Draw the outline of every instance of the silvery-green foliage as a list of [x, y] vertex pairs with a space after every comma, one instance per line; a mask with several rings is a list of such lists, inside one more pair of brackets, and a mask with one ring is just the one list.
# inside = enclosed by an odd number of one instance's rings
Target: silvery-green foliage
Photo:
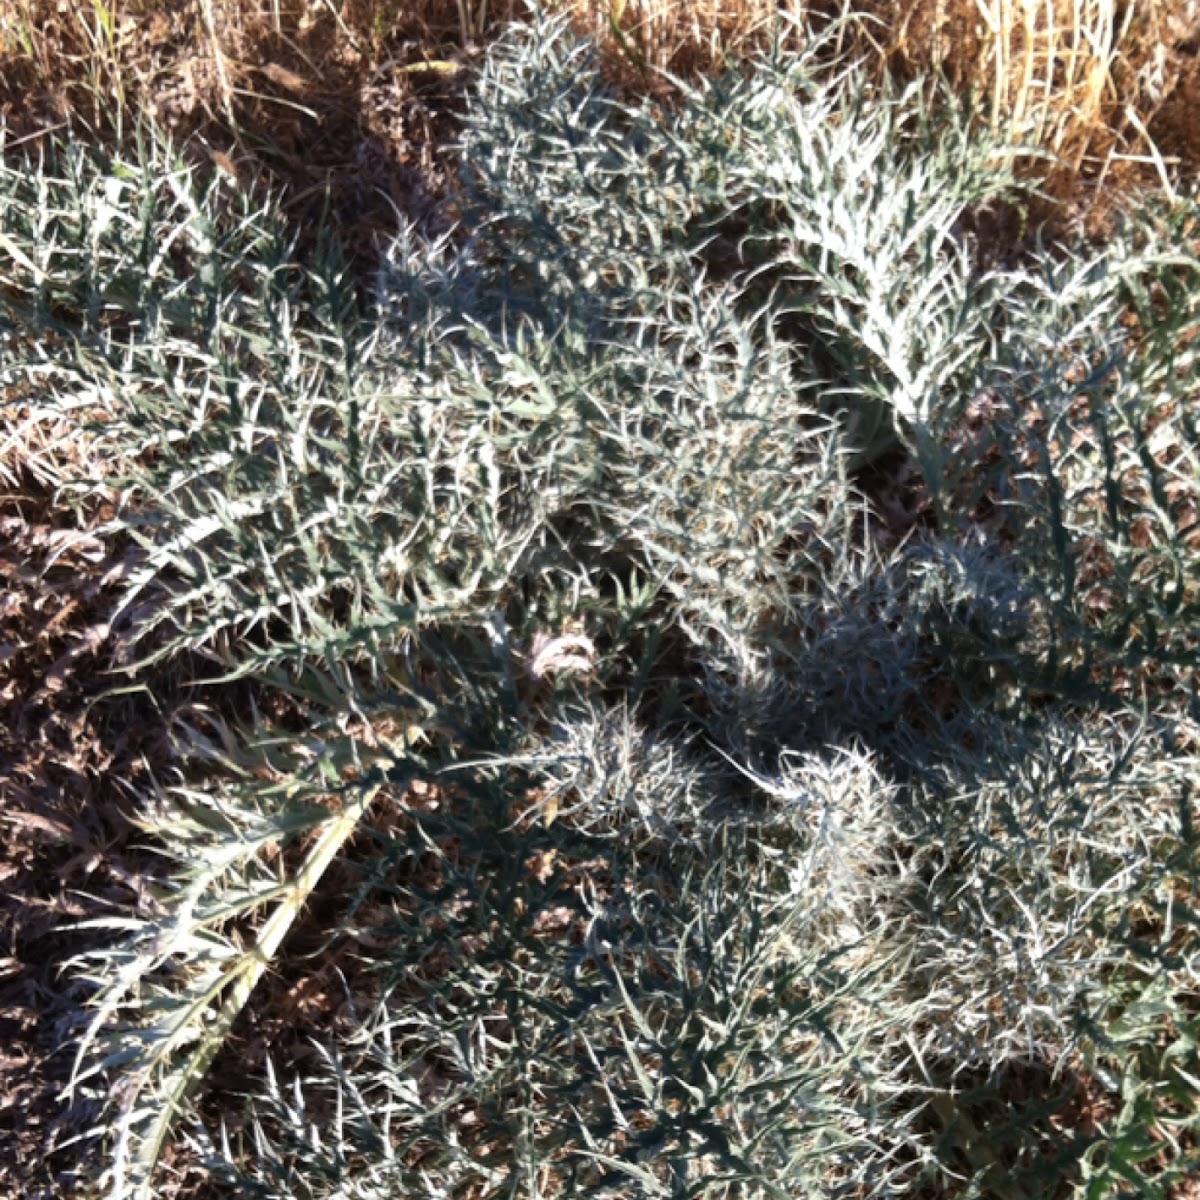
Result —
[[1013, 557], [1005, 554], [978, 535], [967, 541], [951, 542], [944, 539], [927, 539], [915, 544], [906, 557], [910, 600], [915, 599], [929, 622], [963, 634], [973, 634], [982, 642], [1003, 646], [1017, 644], [1028, 635], [1035, 595], [1032, 584], [1021, 577]]
[[866, 737], [878, 745], [919, 699], [921, 685], [922, 627], [910, 611], [914, 590], [908, 586], [905, 563], [856, 543], [861, 535], [840, 545], [841, 552], [811, 595], [791, 607], [773, 610], [772, 620], [752, 631], [727, 627], [705, 657], [701, 682], [707, 735], [720, 750], [741, 764], [756, 764], [783, 751], [807, 751]]
[[783, 750], [770, 770], [745, 772], [768, 805], [760, 838], [770, 845], [772, 826], [780, 826], [793, 836], [785, 839], [791, 891], [816, 898], [810, 938], [831, 952], [842, 953], [865, 965], [884, 957], [904, 940], [889, 941], [901, 932], [896, 898], [908, 875], [911, 850], [897, 804], [898, 786], [886, 778], [871, 752], [853, 745], [819, 754]]
[[542, 809], [598, 838], [618, 837], [650, 842], [657, 837], [676, 847], [704, 837], [706, 829], [719, 818], [716, 793], [701, 766], [693, 745], [643, 728], [638, 717], [625, 706], [610, 711], [590, 706], [568, 709], [558, 714], [544, 743], [526, 754], [524, 761], [538, 783]]
[[[236, 315], [232, 284], [240, 256], [256, 251], [268, 218], [247, 194], [212, 183], [203, 187], [182, 160], [149, 135], [129, 153], [103, 157], [79, 145], [49, 145], [35, 164], [15, 153], [4, 153], [0, 168], [0, 232], [4, 261], [4, 311], [0, 323], [0, 362], [6, 399], [32, 423], [65, 415], [83, 427], [91, 416], [122, 413], [126, 393], [140, 394], [149, 406], [190, 368], [209, 367], [221, 359], [226, 321]], [[113, 445], [90, 446], [82, 430], [71, 450], [77, 461], [40, 463], [49, 481], [80, 483], [79, 451], [88, 449], [85, 466], [100, 473], [112, 465]], [[118, 460], [155, 448], [151, 430], [137, 423], [115, 452]]]
[[1004, 291], [1004, 279], [978, 271], [963, 226], [967, 211], [1012, 189], [1008, 150], [977, 138], [945, 97], [929, 118], [925, 84], [896, 92], [869, 89], [853, 70], [830, 83], [815, 83], [810, 63], [802, 59], [731, 77], [699, 101], [693, 138], [714, 157], [711, 173], [715, 212], [737, 214], [742, 251], [760, 284], [769, 289], [778, 319], [803, 332], [814, 375], [822, 381], [825, 405], [846, 408], [861, 460], [874, 458], [901, 437], [916, 450], [923, 468], [936, 460], [938, 434], [954, 420], [973, 361], [991, 345], [993, 319]]
[[[152, 1196], [158, 1151], [176, 1115], [236, 1191], [267, 1196], [711, 1196], [1112, 1195], [1131, 1178], [1159, 1197], [1195, 1163], [1196, 853], [1197, 426], [1195, 205], [1144, 214], [1105, 250], [1033, 247], [1020, 266], [980, 270], [967, 234], [973, 211], [1011, 188], [1010, 160], [952, 106], [818, 69], [821, 53], [765, 59], [656, 107], [608, 91], [563, 22], [539, 20], [495, 45], [466, 107], [457, 229], [402, 228], [367, 296], [329, 235], [300, 251], [277, 213], [153, 139], [109, 158], [77, 151], [0, 170], [0, 385], [26, 418], [87, 420], [91, 477], [71, 481], [72, 495], [103, 495], [144, 555], [113, 624], [142, 660], [196, 650], [288, 697], [288, 730], [200, 715], [179, 730], [190, 772], [140, 813], [176, 865], [157, 908], [109, 923], [118, 943], [87, 957], [98, 1013], [76, 1087], [111, 1093], [109, 1191]], [[250, 1071], [246, 1120], [204, 1127], [190, 1100], [296, 915], [316, 896], [339, 910], [327, 946], [352, 968], [345, 1016], [322, 1033], [319, 1065]], [[1118, 1114], [1081, 1142], [1002, 1092], [1019, 1068], [1097, 1086]], [[868, 467], [906, 453], [928, 498], [907, 529], [886, 530]]]
[[[379, 790], [384, 770], [398, 783], [402, 753], [377, 739], [371, 749], [346, 738], [311, 736], [303, 740], [244, 730], [236, 743], [230, 730], [218, 721], [213, 737], [197, 728], [182, 730], [191, 762], [208, 762], [211, 774], [204, 789], [176, 785], [145, 804], [138, 822], [175, 866], [174, 874], [137, 917], [98, 918], [84, 925], [122, 938], [80, 955], [74, 966], [96, 986], [92, 1024], [79, 1044], [71, 1093], [102, 1096], [108, 1110], [103, 1129], [109, 1151], [99, 1183], [111, 1196], [153, 1196], [158, 1159], [184, 1104], [222, 1047], [247, 998], [338, 851], [352, 835]], [[332, 786], [339, 776], [351, 774], [371, 780], [353, 791]]]
[[670, 281], [694, 275], [698, 264], [717, 278], [733, 274], [792, 335], [805, 329], [797, 378], [822, 387], [824, 407], [849, 409], [858, 455], [871, 458], [895, 442], [896, 429], [934, 455], [936, 432], [955, 415], [954, 385], [969, 376], [971, 362], [989, 343], [1002, 280], [978, 273], [961, 229], [967, 210], [1012, 188], [1008, 151], [974, 136], [963, 113], [928, 120], [920, 88], [885, 94], [870, 91], [855, 72], [819, 84], [814, 66], [821, 42], [799, 57], [773, 59], [690, 92], [681, 113], [668, 115], [620, 104], [598, 85], [586, 51], [565, 38], [561, 23], [533, 43], [518, 39], [496, 48], [485, 70], [463, 141], [470, 195], [487, 213], [479, 250], [500, 262], [505, 297], [554, 321], [585, 321], [602, 337], [612, 315], [655, 315], [671, 300]]
[[692, 147], [672, 138], [649, 105], [634, 108], [617, 100], [599, 81], [595, 51], [575, 39], [563, 20], [544, 25], [538, 39], [508, 38], [494, 48], [480, 74], [461, 142], [469, 201], [485, 216], [474, 233], [478, 251], [492, 262], [496, 281], [517, 307], [555, 325], [565, 319], [586, 322], [598, 333], [611, 332], [613, 316], [634, 316], [660, 310], [670, 297], [670, 287], [691, 275], [689, 226], [701, 200], [693, 185]]
[[1044, 597], [1033, 580], [1022, 572], [1019, 558], [972, 531], [962, 539], [926, 538], [914, 543], [905, 557], [905, 607], [925, 646], [936, 646], [939, 674], [961, 691], [971, 704], [986, 700], [993, 709], [1011, 705], [1020, 708], [1030, 672], [1036, 672], [1039, 653], [1044, 643]]
[[[373, 932], [390, 943], [381, 999], [337, 1057], [293, 1099], [269, 1092], [254, 1114], [258, 1152], [223, 1156], [248, 1165], [233, 1177], [272, 1196], [286, 1196], [303, 1175], [301, 1194], [379, 1196], [468, 1185], [490, 1194], [762, 1196], [845, 1194], [867, 1183], [898, 1186], [913, 1170], [873, 1145], [871, 1129], [897, 1089], [881, 1053], [898, 1010], [881, 964], [847, 969], [848, 949], [816, 946], [809, 927], [824, 922], [820, 890], [803, 887], [785, 856], [764, 855], [744, 831], [713, 829], [707, 843], [682, 850], [656, 871], [650, 856], [638, 864], [634, 844], [576, 829], [569, 810], [556, 822], [517, 830], [500, 822], [514, 781], [509, 773], [460, 781], [464, 805], [422, 813], [379, 845], [370, 883], [392, 902], [393, 920]], [[338, 1117], [322, 1128], [302, 1113], [305, 1091]], [[895, 1143], [920, 1143], [910, 1116], [895, 1112]], [[525, 864], [532, 852], [543, 866], [531, 874]]]
[[534, 43], [518, 39], [499, 45], [486, 68], [463, 135], [470, 240], [451, 267], [408, 235], [382, 288], [386, 312], [443, 388], [458, 387], [467, 367], [486, 386], [492, 425], [512, 426], [560, 470], [551, 495], [560, 526], [583, 517], [599, 563], [627, 560], [673, 595], [688, 629], [757, 620], [755, 613], [784, 605], [836, 560], [849, 517], [844, 448], [830, 419], [820, 414], [806, 352], [777, 334], [774, 308], [759, 309], [746, 280], [709, 280], [702, 192], [696, 191], [694, 145], [672, 135], [653, 110], [619, 105], [602, 88], [559, 22]]
[[1148, 216], [1142, 225], [1093, 258], [1060, 261], [1045, 252], [1009, 298], [1006, 341], [981, 377], [978, 429], [951, 476], [958, 501], [946, 509], [964, 523], [986, 503], [992, 540], [1015, 548], [1026, 590], [1037, 592], [1036, 609], [1046, 669], [1082, 679], [1098, 667], [1106, 672], [1196, 665], [1198, 511], [1200, 467], [1196, 449], [1196, 335], [1200, 325], [1196, 296], [1200, 265]]
[[1028, 1059], [1071, 1050], [1111, 1019], [1113, 976], [1131, 971], [1148, 985], [1172, 974], [1171, 923], [1156, 929], [1150, 914], [1169, 910], [1195, 866], [1187, 793], [1198, 767], [1194, 726], [1154, 722], [1131, 728], [1120, 718], [1081, 724], [1067, 713], [1047, 712], [1035, 728], [977, 722], [972, 731], [974, 745], [944, 756], [912, 789], [912, 840], [924, 848], [920, 868], [929, 885], [916, 895], [913, 919], [922, 925], [913, 977], [932, 1017], [924, 1033], [926, 1053], [962, 1070], [1016, 1056]]

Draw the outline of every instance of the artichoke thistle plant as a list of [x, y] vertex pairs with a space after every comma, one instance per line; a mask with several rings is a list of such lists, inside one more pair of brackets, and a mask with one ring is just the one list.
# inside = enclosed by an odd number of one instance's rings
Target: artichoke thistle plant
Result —
[[[0, 178], [0, 388], [27, 421], [71, 414], [86, 452], [43, 466], [69, 497], [110, 506], [110, 529], [141, 549], [110, 630], [132, 674], [169, 659], [205, 678], [204, 702], [177, 719], [178, 769], [136, 804], [147, 838], [171, 863], [154, 900], [96, 924], [96, 950], [72, 966], [94, 983], [94, 1015], [78, 1056], [75, 1096], [106, 1098], [95, 1133], [105, 1196], [156, 1196], [173, 1139], [231, 1196], [346, 1197], [1163, 1197], [1200, 1167], [1200, 942], [1193, 781], [1200, 778], [1200, 471], [1196, 203], [1147, 199], [1105, 247], [1031, 244], [1012, 264], [986, 265], [970, 231], [987, 206], [1020, 203], [1012, 149], [975, 133], [969, 112], [925, 85], [879, 91], [850, 67], [830, 74], [824, 47], [765, 57], [662, 105], [621, 99], [562, 21], [541, 20], [498, 41], [476, 80], [462, 128], [457, 223], [449, 233], [405, 224], [365, 284], [328, 233], [302, 254], [271, 202], [200, 171], [154, 130], [109, 155], [63, 146], [36, 165], [7, 155]], [[236, 1095], [214, 1102], [213, 1063], [236, 1060], [263, 980], [328, 964], [338, 998], [303, 1058], [247, 1053]], [[901, 463], [919, 501], [897, 526], [883, 493]]]

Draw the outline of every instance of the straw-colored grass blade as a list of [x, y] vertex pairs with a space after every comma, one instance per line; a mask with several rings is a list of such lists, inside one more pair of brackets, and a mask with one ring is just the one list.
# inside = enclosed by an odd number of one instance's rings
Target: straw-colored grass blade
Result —
[[114, 1167], [114, 1194], [140, 1200], [153, 1200], [155, 1170], [171, 1132], [188, 1096], [199, 1086], [254, 989], [275, 958], [292, 925], [344, 844], [353, 834], [372, 799], [370, 793], [330, 818], [273, 911], [261, 928], [254, 946], [230, 965], [221, 978], [219, 992], [224, 993], [214, 1010], [209, 1006], [191, 1014], [192, 1020], [176, 1028], [176, 1034], [156, 1057], [159, 1061], [197, 1035], [200, 1041], [181, 1064], [156, 1085], [151, 1071], [144, 1078], [143, 1085], [155, 1110], [147, 1129], [131, 1137]]

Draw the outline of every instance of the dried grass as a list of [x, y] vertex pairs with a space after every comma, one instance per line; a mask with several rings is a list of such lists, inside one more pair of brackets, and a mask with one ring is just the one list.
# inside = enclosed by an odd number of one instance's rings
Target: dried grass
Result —
[[[945, 74], [959, 90], [980, 94], [987, 121], [993, 128], [1042, 148], [1053, 157], [1046, 182], [1047, 192], [1101, 221], [1115, 200], [1132, 186], [1161, 184], [1170, 190], [1180, 178], [1194, 178], [1200, 155], [1195, 116], [1197, 99], [1195, 53], [1200, 34], [1200, 11], [1193, 0], [1158, 0], [1122, 5], [1113, 0], [975, 0], [975, 5], [931, 0], [909, 6], [901, 32], [885, 49], [891, 64], [910, 74], [934, 71]], [[893, 3], [875, 6], [882, 16], [901, 7]]]
[[[0, 118], [25, 134], [70, 121], [103, 128], [145, 111], [181, 133], [201, 132], [219, 167], [263, 172], [310, 192], [328, 179], [370, 193], [380, 188], [403, 207], [438, 174], [431, 145], [439, 141], [438, 115], [453, 106], [454, 76], [502, 26], [528, 14], [526, 0], [269, 0], [96, 0], [69, 6], [51, 0], [0, 0]], [[1103, 215], [1128, 187], [1195, 176], [1200, 157], [1200, 69], [1196, 64], [1200, 11], [1195, 0], [869, 0], [852, 0], [845, 9], [862, 19], [847, 23], [839, 48], [884, 72], [945, 75], [960, 91], [977, 95], [982, 119], [1049, 152], [1047, 190], [1074, 210]], [[549, 0], [548, 7], [571, 9], [579, 25], [605, 45], [611, 67], [628, 85], [661, 88], [664, 72], [686, 77], [706, 74], [764, 44], [776, 30], [797, 41], [844, 11], [831, 0]]]

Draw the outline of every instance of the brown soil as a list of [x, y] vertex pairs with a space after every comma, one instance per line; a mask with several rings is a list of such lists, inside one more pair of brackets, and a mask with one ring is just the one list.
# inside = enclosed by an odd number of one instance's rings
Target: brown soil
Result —
[[146, 901], [147, 865], [132, 854], [124, 806], [130, 790], [170, 771], [171, 754], [161, 715], [149, 693], [112, 694], [128, 681], [114, 672], [109, 623], [117, 589], [130, 563], [128, 553], [32, 487], [0, 497], [0, 782], [0, 816], [5, 828], [0, 866], [0, 1118], [0, 1197], [71, 1195], [89, 1148], [71, 1142], [92, 1115], [86, 1102], [69, 1111], [60, 1096], [69, 1079], [88, 989], [64, 967], [70, 959], [105, 937], [79, 923], [130, 911]]

